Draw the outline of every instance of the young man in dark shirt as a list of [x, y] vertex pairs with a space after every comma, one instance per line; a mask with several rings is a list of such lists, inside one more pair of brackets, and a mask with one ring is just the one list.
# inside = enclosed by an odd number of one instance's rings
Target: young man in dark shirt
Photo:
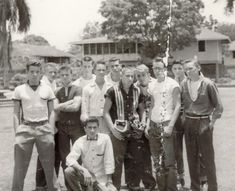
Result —
[[220, 118], [223, 111], [223, 107], [221, 101], [218, 90], [213, 82], [209, 79], [202, 76], [200, 71], [201, 69], [199, 64], [196, 60], [192, 60], [185, 63], [184, 68], [187, 75], [187, 79], [181, 83], [182, 89], [182, 99], [185, 115], [184, 130], [185, 128], [185, 138], [187, 154], [190, 175], [191, 181], [191, 187], [192, 191], [200, 191], [200, 167], [199, 152], [203, 160], [204, 165], [208, 183], [208, 191], [218, 191], [217, 184], [216, 171], [214, 158], [213, 137], [213, 130], [215, 122], [218, 118]]
[[107, 126], [111, 132], [111, 139], [113, 144], [115, 163], [115, 171], [113, 175], [113, 182], [115, 187], [120, 191], [121, 182], [122, 166], [124, 161], [124, 157], [126, 153], [128, 143], [133, 129], [127, 129], [130, 127], [130, 123], [133, 118], [139, 119], [139, 116], [137, 112], [137, 109], [140, 103], [140, 89], [133, 85], [134, 77], [134, 68], [123, 68], [122, 75], [120, 83], [110, 88], [105, 95], [104, 116]]
[[[64, 171], [66, 167], [66, 158], [70, 151], [70, 144], [75, 142], [77, 139], [85, 134], [80, 118], [81, 92], [81, 88], [71, 84], [72, 80], [72, 69], [68, 66], [60, 66], [59, 73], [61, 80], [63, 86], [56, 92], [56, 99], [54, 103], [55, 105], [54, 109], [58, 116], [58, 137], [59, 151], [62, 162], [62, 167]], [[66, 182], [66, 186], [68, 186]]]

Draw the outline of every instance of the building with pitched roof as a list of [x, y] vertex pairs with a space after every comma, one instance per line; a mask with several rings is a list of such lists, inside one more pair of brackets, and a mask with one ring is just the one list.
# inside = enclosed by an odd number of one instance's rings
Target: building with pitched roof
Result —
[[[171, 52], [173, 59], [191, 59], [196, 56], [198, 60], [202, 66], [203, 71], [207, 76], [214, 77], [216, 72], [216, 66], [218, 63], [220, 75], [223, 75], [224, 71], [224, 66], [226, 53], [228, 45], [230, 42], [230, 38], [227, 36], [217, 32], [204, 28], [202, 28], [199, 34], [196, 35], [195, 40], [191, 45], [181, 50], [178, 50]], [[82, 56], [91, 56], [95, 60], [104, 60], [106, 61], [113, 57], [119, 58], [122, 63], [126, 65], [132, 65], [137, 63], [141, 58], [140, 54], [141, 43], [132, 42], [120, 43], [116, 40], [109, 39], [106, 37], [99, 37], [97, 38], [87, 39], [70, 43], [74, 46], [80, 47], [82, 52]]]

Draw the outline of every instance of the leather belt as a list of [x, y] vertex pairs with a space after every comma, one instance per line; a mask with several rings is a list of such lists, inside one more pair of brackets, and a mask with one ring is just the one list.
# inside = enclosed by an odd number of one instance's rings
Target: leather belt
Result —
[[33, 126], [39, 126], [44, 125], [49, 122], [47, 121], [49, 120], [35, 121], [28, 121], [24, 120], [23, 123], [24, 125]]
[[191, 119], [208, 119], [211, 117], [208, 115], [197, 115], [199, 116], [195, 115], [192, 116], [187, 114], [186, 113], [185, 117]]

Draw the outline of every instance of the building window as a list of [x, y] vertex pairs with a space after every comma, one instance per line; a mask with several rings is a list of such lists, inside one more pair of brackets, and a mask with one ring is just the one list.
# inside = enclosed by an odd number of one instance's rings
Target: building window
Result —
[[141, 50], [143, 46], [143, 44], [139, 43], [138, 44], [138, 54], [141, 54]]
[[123, 49], [122, 43], [117, 43], [117, 54], [122, 54], [123, 52], [122, 47]]
[[108, 43], [104, 43], [103, 46], [103, 53], [105, 54], [109, 54], [109, 44]]
[[127, 54], [130, 53], [130, 44], [129, 43], [125, 43], [123, 47], [123, 52]]
[[97, 45], [97, 54], [102, 54], [103, 50], [102, 52], [102, 44], [100, 43], [98, 44]]
[[130, 53], [136, 53], [136, 43], [130, 43]]
[[235, 51], [232, 51], [233, 57], [234, 59], [235, 57]]
[[205, 52], [205, 41], [198, 41], [198, 51], [201, 52]]
[[117, 44], [113, 43], [108, 44], [110, 45], [110, 52], [111, 54], [115, 54], [116, 52], [116, 45]]
[[96, 54], [96, 44], [90, 44], [90, 54]]
[[89, 44], [84, 44], [84, 55], [88, 55], [89, 53]]

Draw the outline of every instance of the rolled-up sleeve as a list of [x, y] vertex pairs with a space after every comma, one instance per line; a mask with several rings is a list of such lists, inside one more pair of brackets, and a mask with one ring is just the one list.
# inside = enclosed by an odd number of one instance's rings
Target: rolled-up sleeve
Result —
[[113, 148], [112, 143], [110, 137], [107, 137], [106, 145], [105, 149], [104, 158], [104, 164], [105, 174], [113, 174], [114, 172], [114, 167], [115, 169], [114, 163], [114, 159]]
[[21, 100], [19, 87], [16, 87], [12, 96], [12, 100], [16, 101], [20, 101]]
[[82, 142], [78, 139], [74, 144], [71, 151], [67, 157], [66, 158], [66, 162], [67, 166], [72, 166], [77, 163], [77, 162], [81, 155], [81, 146]]

